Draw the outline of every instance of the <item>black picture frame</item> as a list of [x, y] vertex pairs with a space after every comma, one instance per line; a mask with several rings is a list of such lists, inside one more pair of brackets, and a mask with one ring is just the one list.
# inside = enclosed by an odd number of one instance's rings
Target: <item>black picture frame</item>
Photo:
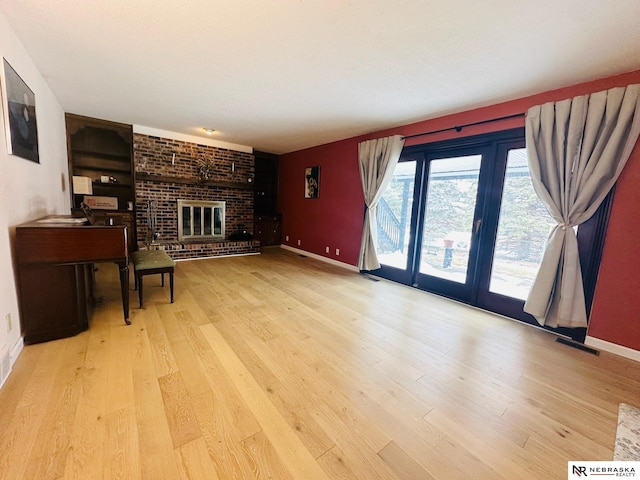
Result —
[[27, 85], [5, 58], [3, 58], [2, 95], [3, 99], [5, 132], [8, 153], [37, 163], [41, 163], [39, 157], [35, 94]]
[[305, 185], [304, 194], [306, 199], [312, 199], [319, 198], [319, 182], [320, 166], [314, 166], [312, 167], [307, 167], [305, 170]]

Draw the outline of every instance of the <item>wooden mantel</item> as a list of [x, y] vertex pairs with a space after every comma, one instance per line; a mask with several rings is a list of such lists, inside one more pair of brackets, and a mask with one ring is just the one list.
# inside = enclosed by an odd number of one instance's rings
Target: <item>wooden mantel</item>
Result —
[[136, 180], [153, 182], [158, 183], [170, 183], [188, 185], [198, 185], [218, 187], [233, 188], [246, 189], [250, 190], [254, 188], [254, 184], [252, 183], [231, 182], [208, 180], [203, 180], [191, 178], [170, 176], [144, 173], [145, 172], [136, 172], [135, 176]]

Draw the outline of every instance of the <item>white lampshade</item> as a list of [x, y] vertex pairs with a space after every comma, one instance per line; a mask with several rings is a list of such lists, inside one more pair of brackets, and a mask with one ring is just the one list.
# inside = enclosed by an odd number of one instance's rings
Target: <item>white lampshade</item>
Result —
[[92, 181], [90, 177], [77, 176], [73, 176], [73, 193], [77, 195], [92, 195], [93, 193], [92, 185]]

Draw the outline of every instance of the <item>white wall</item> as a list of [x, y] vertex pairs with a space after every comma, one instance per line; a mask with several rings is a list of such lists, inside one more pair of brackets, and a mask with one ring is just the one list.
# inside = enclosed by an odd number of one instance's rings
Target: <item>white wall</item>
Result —
[[[22, 346], [12, 248], [15, 226], [24, 222], [49, 214], [69, 213], [70, 209], [64, 111], [2, 13], [0, 13], [0, 55], [7, 60], [35, 94], [40, 164], [7, 154], [4, 119], [0, 119], [0, 352], [4, 348], [12, 353], [11, 362], [12, 366]], [[14, 329], [8, 332], [6, 317], [10, 313]]]

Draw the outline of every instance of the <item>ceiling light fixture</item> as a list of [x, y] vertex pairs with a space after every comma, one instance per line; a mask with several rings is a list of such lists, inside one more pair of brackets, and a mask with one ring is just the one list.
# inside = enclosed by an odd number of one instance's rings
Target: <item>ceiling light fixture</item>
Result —
[[204, 132], [209, 135], [212, 135], [215, 131], [214, 129], [208, 128], [203, 127]]

